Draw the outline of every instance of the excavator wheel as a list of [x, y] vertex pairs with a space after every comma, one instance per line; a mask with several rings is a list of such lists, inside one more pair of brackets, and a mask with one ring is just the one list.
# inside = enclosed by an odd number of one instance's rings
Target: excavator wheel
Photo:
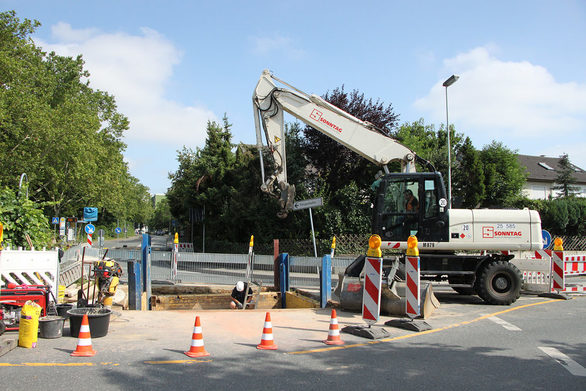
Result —
[[491, 260], [483, 265], [479, 271], [475, 286], [476, 293], [487, 303], [497, 305], [509, 305], [515, 302], [519, 298], [522, 285], [522, 274], [516, 266], [507, 261], [497, 260]]

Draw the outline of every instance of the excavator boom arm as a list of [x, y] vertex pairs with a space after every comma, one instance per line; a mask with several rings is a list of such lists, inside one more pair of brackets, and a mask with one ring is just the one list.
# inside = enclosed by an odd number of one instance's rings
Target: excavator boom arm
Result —
[[[393, 160], [401, 162], [403, 172], [415, 172], [415, 153], [408, 148], [378, 131], [372, 124], [360, 120], [327, 102], [317, 95], [309, 95], [291, 86], [272, 75], [269, 71], [264, 70], [253, 93], [253, 102], [258, 146], [261, 157], [261, 165], [263, 180], [262, 190], [268, 193], [281, 192], [282, 209], [290, 210], [293, 202], [294, 192], [287, 181], [284, 123], [283, 113], [287, 112], [299, 120], [312, 127], [377, 165], [384, 167]], [[276, 168], [275, 172], [265, 179], [262, 158], [262, 136], [263, 132], [268, 147], [274, 159]], [[278, 87], [275, 82], [279, 82], [290, 88]]]

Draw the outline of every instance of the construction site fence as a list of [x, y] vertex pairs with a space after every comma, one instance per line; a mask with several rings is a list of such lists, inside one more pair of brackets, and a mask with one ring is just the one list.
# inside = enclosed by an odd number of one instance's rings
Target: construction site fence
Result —
[[[366, 252], [368, 248], [368, 240], [371, 234], [342, 234], [336, 236], [336, 247], [335, 251], [339, 256], [348, 257], [355, 257]], [[314, 243], [311, 238], [303, 239], [278, 239], [279, 252], [291, 254], [297, 256], [314, 256]], [[206, 242], [206, 252], [233, 253], [241, 253], [248, 248], [248, 242], [244, 243], [219, 241], [210, 241]], [[563, 239], [563, 246], [565, 251], [586, 251], [586, 236], [576, 236], [552, 235], [555, 237], [559, 237]], [[275, 240], [263, 242], [257, 238], [255, 242], [255, 253], [269, 255], [274, 253], [275, 245]], [[315, 246], [318, 255], [330, 253], [333, 236], [329, 238], [316, 238]], [[201, 252], [201, 243], [194, 243], [194, 251]], [[547, 248], [552, 249], [553, 243]]]
[[[173, 281], [171, 271], [174, 251], [151, 251], [150, 257], [151, 263], [151, 269], [150, 274], [152, 283], [179, 283], [221, 285], [233, 285], [238, 281], [245, 279], [248, 258], [248, 254], [230, 254], [181, 252], [175, 253], [177, 260], [177, 278]], [[120, 264], [124, 272], [121, 281], [128, 282], [128, 261], [142, 262], [142, 250], [118, 249], [103, 250], [87, 247], [84, 254], [83, 248], [77, 246], [67, 250], [62, 258], [60, 280], [60, 284], [68, 286], [80, 279], [82, 274], [82, 258], [84, 258], [84, 278], [88, 277], [92, 261], [106, 257], [113, 259]], [[290, 286], [294, 288], [319, 289], [320, 283], [320, 277], [321, 257], [290, 256], [289, 260], [290, 274]], [[265, 286], [274, 286], [275, 263], [273, 255], [255, 255], [253, 267], [253, 279], [260, 282]], [[353, 257], [334, 257], [332, 261], [332, 285], [337, 284], [338, 276], [354, 259]]]

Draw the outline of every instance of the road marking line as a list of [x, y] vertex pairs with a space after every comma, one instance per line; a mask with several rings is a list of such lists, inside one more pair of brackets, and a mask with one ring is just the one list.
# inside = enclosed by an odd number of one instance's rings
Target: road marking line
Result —
[[24, 363], [18, 364], [4, 363], [0, 363], [0, 367], [12, 367], [31, 366], [35, 367], [48, 366], [46, 367], [55, 366], [93, 366], [94, 364], [90, 362], [91, 363]]
[[586, 376], [586, 369], [566, 355], [561, 352], [557, 349], [552, 347], [539, 347], [539, 349], [554, 359], [563, 367], [570, 372], [573, 376]]
[[520, 328], [498, 317], [494, 316], [489, 316], [488, 319], [510, 331], [522, 331]]
[[545, 304], [562, 301], [558, 299], [555, 299], [522, 305], [517, 307], [513, 307], [505, 310], [486, 315], [481, 316], [474, 319], [438, 328], [416, 333], [408, 334], [392, 338], [388, 338], [349, 345], [344, 345], [300, 351], [289, 352], [285, 354], [293, 354], [298, 355], [303, 354], [316, 353], [334, 350], [347, 349], [355, 347], [361, 347], [384, 342], [389, 342], [411, 338], [423, 335], [430, 334], [466, 325], [485, 319], [506, 313], [529, 307]]

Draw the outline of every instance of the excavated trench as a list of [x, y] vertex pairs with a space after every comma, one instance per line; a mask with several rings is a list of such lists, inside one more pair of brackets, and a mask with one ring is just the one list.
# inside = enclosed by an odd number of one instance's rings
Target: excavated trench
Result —
[[[176, 285], [153, 285], [151, 296], [151, 308], [156, 311], [169, 310], [195, 310], [226, 309], [230, 308], [230, 298], [233, 286], [212, 286]], [[319, 308], [319, 301], [309, 293], [300, 291], [286, 292], [286, 298], [287, 308]], [[281, 293], [274, 290], [273, 287], [263, 287], [258, 298], [258, 303], [254, 304], [256, 309], [265, 309], [282, 308], [281, 303]]]

